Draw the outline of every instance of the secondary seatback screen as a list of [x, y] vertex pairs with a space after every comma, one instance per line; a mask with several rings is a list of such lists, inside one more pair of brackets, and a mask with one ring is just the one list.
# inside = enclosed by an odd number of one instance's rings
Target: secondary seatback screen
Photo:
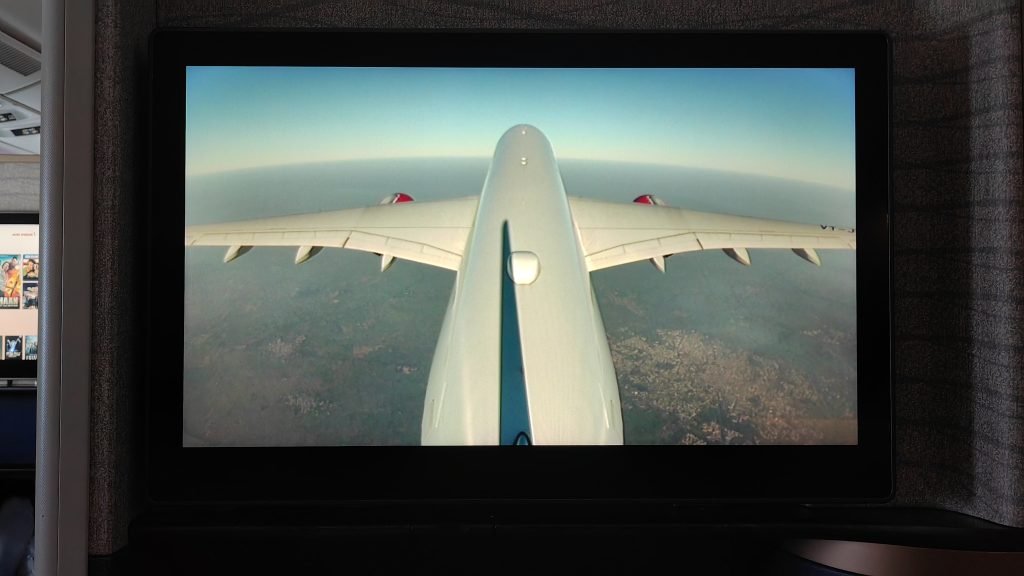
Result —
[[[853, 69], [637, 69], [190, 67], [186, 71], [183, 446], [500, 445], [857, 444], [856, 187], [854, 73]], [[16, 305], [0, 314], [28, 313], [29, 276], [24, 274]], [[34, 250], [12, 246], [4, 257], [23, 269]], [[9, 337], [34, 337], [34, 317]]]
[[0, 378], [11, 377], [3, 372], [4, 366], [11, 366], [13, 362], [38, 359], [38, 319], [40, 266], [38, 224], [0, 224], [0, 281], [2, 285], [0, 295], [0, 341], [3, 347], [0, 357]]

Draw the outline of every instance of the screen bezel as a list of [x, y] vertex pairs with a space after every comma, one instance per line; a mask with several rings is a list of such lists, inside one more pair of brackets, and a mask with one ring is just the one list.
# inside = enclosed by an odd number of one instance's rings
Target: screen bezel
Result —
[[[38, 371], [38, 360], [0, 360], [0, 380], [36, 379]], [[0, 225], [39, 225], [39, 214], [26, 212], [9, 212], [0, 214]]]
[[[887, 499], [892, 493], [891, 435], [891, 298], [889, 236], [889, 42], [881, 33], [753, 34], [368, 31], [184, 31], [159, 31], [152, 37], [152, 67], [148, 269], [148, 467], [150, 496], [156, 501], [325, 501], [489, 499], [587, 499], [873, 501]], [[757, 446], [489, 447], [346, 447], [182, 448], [182, 379], [183, 297], [170, 288], [182, 275], [175, 262], [183, 262], [185, 123], [185, 67], [192, 65], [253, 66], [655, 67], [854, 67], [856, 99], [858, 422], [859, 443], [854, 446]]]

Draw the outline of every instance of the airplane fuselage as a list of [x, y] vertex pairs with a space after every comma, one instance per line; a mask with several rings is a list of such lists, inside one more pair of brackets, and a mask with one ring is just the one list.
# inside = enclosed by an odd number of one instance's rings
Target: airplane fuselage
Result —
[[498, 142], [482, 192], [435, 352], [425, 398], [421, 442], [430, 445], [492, 445], [502, 443], [563, 444], [622, 444], [623, 434], [619, 393], [604, 327], [594, 295], [581, 243], [551, 145], [543, 134], [533, 126], [521, 125], [509, 129]]

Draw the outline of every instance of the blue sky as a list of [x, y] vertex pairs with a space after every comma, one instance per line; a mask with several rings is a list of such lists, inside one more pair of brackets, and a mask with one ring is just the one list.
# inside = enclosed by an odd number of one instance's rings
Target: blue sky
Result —
[[854, 70], [850, 69], [462, 69], [189, 67], [187, 72], [186, 173], [195, 175], [262, 166], [377, 158], [456, 156], [491, 156], [501, 134], [516, 123], [532, 123], [548, 136], [558, 157], [666, 164], [793, 178], [853, 190], [855, 182], [854, 111]]

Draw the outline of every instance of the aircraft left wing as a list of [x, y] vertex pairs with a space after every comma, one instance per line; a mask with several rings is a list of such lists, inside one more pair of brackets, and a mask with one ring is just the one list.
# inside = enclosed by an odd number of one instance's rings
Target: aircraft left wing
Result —
[[189, 226], [185, 228], [185, 246], [227, 246], [226, 263], [255, 246], [291, 246], [299, 248], [295, 261], [300, 264], [324, 247], [346, 248], [380, 254], [385, 258], [383, 267], [394, 257], [457, 271], [475, 218], [478, 196], [440, 201], [385, 204], [361, 208], [285, 216], [217, 224]]
[[696, 211], [658, 205], [627, 203], [615, 203], [570, 196], [569, 202], [590, 271], [649, 259], [664, 270], [664, 256], [697, 250], [722, 249], [734, 259], [746, 265], [751, 264], [746, 249], [775, 248], [790, 249], [808, 261], [820, 265], [815, 249], [856, 249], [856, 235], [854, 230], [825, 225], [807, 224]]

